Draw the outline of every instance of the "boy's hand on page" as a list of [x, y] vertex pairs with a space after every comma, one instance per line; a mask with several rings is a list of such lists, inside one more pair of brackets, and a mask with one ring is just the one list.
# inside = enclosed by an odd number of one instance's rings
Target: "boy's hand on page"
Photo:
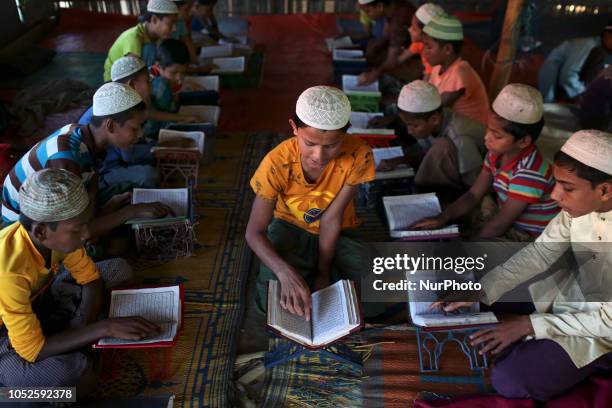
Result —
[[302, 277], [295, 270], [291, 269], [279, 275], [278, 278], [281, 284], [281, 296], [280, 303], [282, 307], [291, 313], [301, 316], [305, 316], [306, 320], [310, 320], [311, 306], [311, 295], [308, 286]]
[[368, 121], [368, 128], [376, 128], [374, 129], [386, 128], [392, 123], [395, 118], [393, 115], [389, 115], [391, 116], [376, 116], [372, 118]]
[[385, 172], [387, 171], [391, 171], [395, 169], [403, 162], [403, 158], [396, 158], [392, 159], [387, 159], [381, 160], [381, 161], [376, 169], [378, 171]]
[[136, 204], [132, 205], [132, 212], [133, 216], [130, 218], [160, 218], [168, 216], [175, 216], [175, 214], [171, 207], [165, 204], [158, 202], [151, 203], [144, 203]]
[[378, 78], [378, 74], [374, 71], [368, 71], [359, 75], [358, 80], [358, 85], [363, 86], [369, 85], [375, 82]]
[[477, 302], [462, 301], [464, 302], [454, 302], [438, 301], [432, 303], [429, 307], [430, 310], [434, 310], [437, 309], [448, 313], [456, 311], [462, 307], [469, 307]]
[[104, 320], [106, 337], [112, 337], [127, 340], [140, 340], [148, 338], [158, 334], [161, 330], [159, 326], [141, 317], [135, 316], [133, 317], [125, 317], [111, 318]]
[[449, 220], [447, 216], [443, 213], [438, 216], [425, 218], [414, 223], [407, 228], [412, 229], [422, 229], [426, 230], [433, 229], [437, 229], [442, 227], [447, 224]]
[[478, 353], [482, 355], [490, 351], [494, 356], [499, 353], [512, 344], [522, 339], [527, 336], [535, 334], [533, 328], [529, 315], [519, 315], [517, 316], [510, 316], [492, 328], [482, 329], [470, 336], [472, 347], [483, 343], [483, 347]]
[[101, 211], [102, 214], [108, 214], [114, 212], [123, 207], [130, 204], [132, 197], [132, 192], [126, 192], [121, 194], [117, 194], [111, 197], [103, 207]]

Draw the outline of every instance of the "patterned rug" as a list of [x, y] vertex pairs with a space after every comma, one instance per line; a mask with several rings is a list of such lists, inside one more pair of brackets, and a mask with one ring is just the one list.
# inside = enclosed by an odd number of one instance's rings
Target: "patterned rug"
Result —
[[244, 233], [252, 200], [248, 180], [269, 147], [271, 134], [232, 133], [218, 135], [215, 140], [215, 157], [211, 162], [201, 166], [199, 184], [195, 194], [198, 219], [196, 227], [198, 246], [194, 257], [166, 262], [139, 261], [135, 266], [137, 275], [147, 284], [158, 284], [182, 282], [185, 288], [185, 326], [177, 346], [168, 353], [162, 349], [151, 351], [134, 351], [104, 354], [102, 361], [102, 382], [98, 395], [101, 399], [136, 395], [176, 394], [175, 407], [215, 407], [228, 406], [227, 396], [234, 358], [234, 346], [243, 308], [241, 295], [251, 257], [244, 240]]

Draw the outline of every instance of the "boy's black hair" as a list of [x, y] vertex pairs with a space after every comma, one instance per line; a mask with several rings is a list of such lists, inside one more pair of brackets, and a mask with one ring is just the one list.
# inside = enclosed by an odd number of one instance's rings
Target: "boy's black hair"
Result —
[[157, 61], [162, 68], [166, 68], [171, 65], [177, 64], [186, 65], [190, 64], [190, 58], [189, 51], [186, 45], [183, 41], [175, 39], [165, 39], [157, 46]]
[[543, 117], [537, 122], [533, 124], [523, 124], [510, 121], [496, 114], [495, 114], [499, 120], [505, 124], [502, 127], [504, 131], [505, 131], [512, 135], [514, 143], [515, 142], [527, 136], [530, 136], [533, 145], [540, 135], [545, 123]]
[[[31, 232], [34, 222], [36, 222], [25, 215], [21, 213], [19, 216], [19, 221], [20, 223], [26, 230]], [[49, 227], [52, 231], [56, 231], [57, 230], [58, 222], [39, 222], [40, 224], [44, 224]]]
[[138, 21], [141, 23], [145, 22], [149, 22], [152, 20], [153, 16], [155, 16], [159, 19], [163, 19], [163, 18], [172, 16], [176, 16], [178, 14], [167, 14], [148, 12], [148, 11], [143, 14], [143, 15], [139, 16]]
[[425, 121], [427, 120], [432, 116], [437, 113], [441, 115], [443, 114], [443, 105], [440, 106], [440, 107], [432, 111], [426, 112], [420, 112], [418, 113], [405, 111], [401, 109], [398, 108], [398, 111], [402, 114], [412, 119]]
[[196, 3], [201, 6], [210, 6], [217, 5], [215, 4], [219, 1], [217, 0], [195, 0], [194, 3]]
[[[297, 128], [304, 128], [310, 126], [306, 124], [298, 117], [298, 115], [294, 113], [293, 117], [293, 121], [295, 124]], [[337, 130], [345, 132], [349, 129], [350, 125], [350, 122], [349, 122], [342, 128]]]
[[463, 40], [454, 40], [456, 41], [445, 40], [434, 38], [430, 36], [429, 36], [432, 40], [436, 42], [439, 46], [441, 48], [448, 44], [451, 45], [453, 51], [455, 55], [459, 56], [461, 52], [463, 44]]
[[592, 188], [594, 188], [599, 184], [607, 181], [612, 183], [612, 175], [606, 173], [591, 167], [581, 162], [561, 151], [558, 151], [554, 157], [554, 164], [558, 166], [562, 167], [575, 174], [582, 179], [588, 180], [591, 184]]
[[135, 79], [141, 75], [146, 74], [148, 78], [149, 74], [148, 69], [145, 65], [142, 69], [130, 75], [123, 78], [119, 79], [115, 82], [126, 84], [131, 80]]
[[146, 109], [146, 105], [144, 101], [141, 101], [140, 103], [129, 109], [112, 115], [102, 116], [92, 116], [90, 124], [96, 127], [100, 127], [105, 120], [110, 118], [121, 126], [123, 126], [126, 122], [134, 117], [135, 113], [140, 112], [144, 112]]

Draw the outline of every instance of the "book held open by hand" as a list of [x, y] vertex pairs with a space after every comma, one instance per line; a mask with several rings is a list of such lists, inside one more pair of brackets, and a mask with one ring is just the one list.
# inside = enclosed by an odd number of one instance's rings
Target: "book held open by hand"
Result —
[[134, 341], [115, 338], [101, 338], [93, 347], [98, 348], [163, 347], [175, 345], [182, 323], [182, 305], [183, 301], [182, 288], [179, 284], [173, 286], [133, 289], [112, 290], [111, 295], [111, 300], [109, 314], [109, 318], [139, 316], [159, 326], [161, 330], [155, 337]]
[[174, 216], [168, 215], [167, 217], [154, 219], [136, 219], [128, 220], [126, 224], [130, 224], [134, 227], [146, 225], [165, 225], [183, 221], [190, 219], [192, 210], [191, 205], [191, 196], [189, 188], [163, 189], [148, 189], [134, 188], [132, 195], [132, 204], [160, 202], [170, 207], [174, 211]]
[[348, 280], [341, 280], [327, 287], [311, 294], [312, 304], [311, 320], [307, 321], [303, 316], [295, 315], [287, 310], [282, 308], [280, 304], [281, 288], [280, 282], [271, 279], [268, 284], [268, 306], [267, 323], [270, 328], [283, 336], [308, 348], [315, 349], [324, 347], [358, 330], [363, 324], [354, 283]]

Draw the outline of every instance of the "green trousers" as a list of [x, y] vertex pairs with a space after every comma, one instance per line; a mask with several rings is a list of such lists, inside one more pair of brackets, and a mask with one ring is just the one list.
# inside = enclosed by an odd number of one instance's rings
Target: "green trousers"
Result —
[[[274, 218], [268, 228], [267, 235], [279, 256], [296, 269], [311, 288], [318, 269], [319, 237], [285, 221]], [[371, 272], [368, 267], [362, 244], [350, 237], [354, 234], [345, 229], [337, 240], [331, 273], [331, 284], [341, 279], [353, 280], [359, 289], [362, 277]], [[276, 276], [268, 267], [261, 263], [256, 283], [257, 292], [255, 301], [256, 309], [260, 312], [265, 314], [267, 310], [267, 289], [269, 280], [277, 280]], [[365, 316], [370, 317], [376, 316], [384, 311], [384, 304], [370, 303], [361, 306]]]

